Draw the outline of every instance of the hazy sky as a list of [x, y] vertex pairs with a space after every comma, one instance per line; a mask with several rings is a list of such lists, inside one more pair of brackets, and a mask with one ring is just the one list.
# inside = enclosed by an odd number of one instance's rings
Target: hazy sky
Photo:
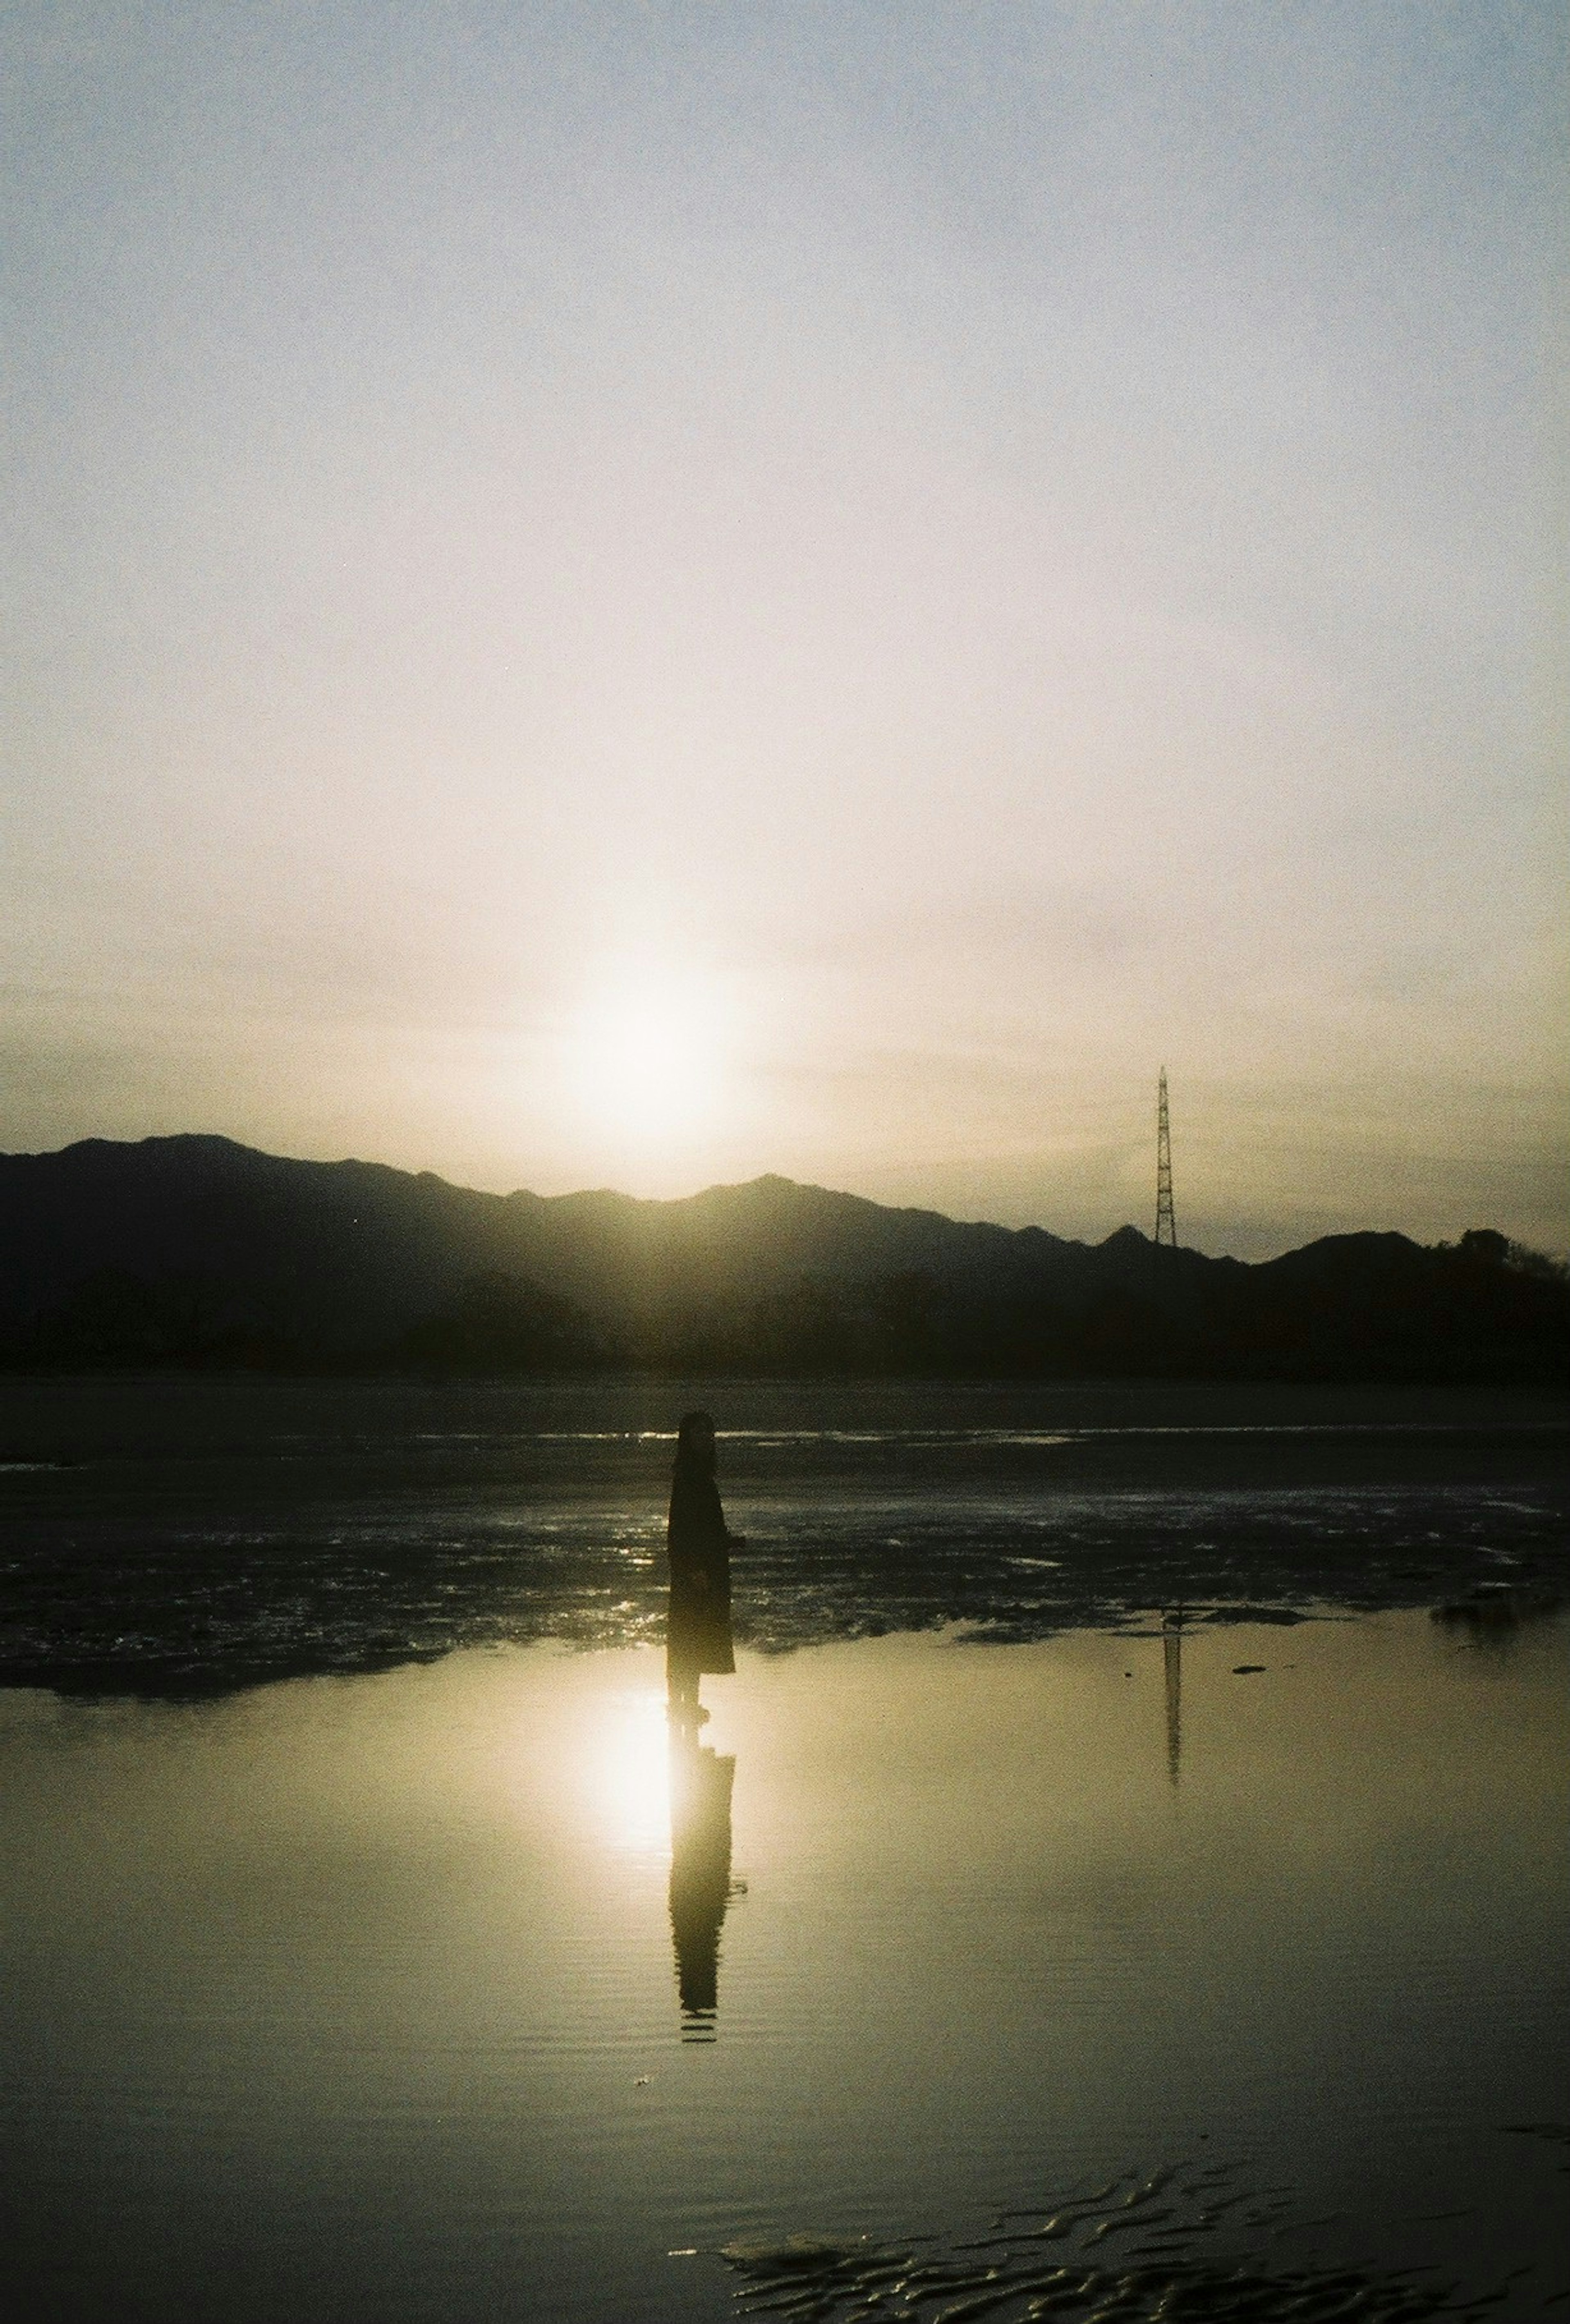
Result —
[[765, 1171], [1091, 1237], [1153, 1217], [1155, 1073], [1170, 1070], [1179, 1234], [1250, 1256], [1352, 1223], [1447, 1237], [1482, 1222], [1557, 1249], [1570, 1242], [1565, 1027], [1565, 256], [1569, 132], [1564, 0], [780, 0], [79, 5], [5, 7], [8, 434], [4, 940], [5, 1148], [203, 1128], [294, 1154], [376, 1157], [491, 1186], [679, 1193]]

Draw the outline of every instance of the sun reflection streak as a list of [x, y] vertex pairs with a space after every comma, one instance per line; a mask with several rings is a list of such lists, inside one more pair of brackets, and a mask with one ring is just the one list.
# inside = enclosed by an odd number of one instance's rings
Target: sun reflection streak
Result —
[[669, 1856], [670, 1844], [670, 1800], [668, 1729], [663, 1693], [641, 1692], [619, 1696], [605, 1730], [595, 1789], [614, 1844], [624, 1850]]

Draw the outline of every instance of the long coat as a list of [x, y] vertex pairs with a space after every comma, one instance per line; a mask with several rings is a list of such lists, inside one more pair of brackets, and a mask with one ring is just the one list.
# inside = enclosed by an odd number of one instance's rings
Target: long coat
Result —
[[714, 1475], [679, 1462], [673, 1480], [668, 1530], [670, 1578], [668, 1654], [672, 1669], [690, 1675], [734, 1672], [729, 1560], [730, 1541]]

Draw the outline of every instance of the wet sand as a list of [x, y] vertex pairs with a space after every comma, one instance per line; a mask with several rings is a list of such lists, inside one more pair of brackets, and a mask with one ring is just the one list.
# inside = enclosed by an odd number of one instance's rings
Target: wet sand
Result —
[[373, 1670], [467, 1646], [550, 1637], [623, 1646], [658, 1637], [663, 1618], [662, 1524], [673, 1414], [705, 1400], [719, 1409], [726, 1505], [749, 1546], [737, 1570], [739, 1637], [766, 1650], [958, 1621], [1019, 1641], [1076, 1627], [1124, 1627], [1172, 1602], [1216, 1619], [1506, 1600], [1521, 1609], [1556, 1599], [1570, 1536], [1570, 1426], [1555, 1398], [1421, 1391], [1073, 1384], [1039, 1386], [619, 1382], [436, 1384], [157, 1379], [7, 1381], [0, 1394], [0, 1506], [5, 1516], [0, 1677], [93, 1692], [200, 1693], [291, 1675]]

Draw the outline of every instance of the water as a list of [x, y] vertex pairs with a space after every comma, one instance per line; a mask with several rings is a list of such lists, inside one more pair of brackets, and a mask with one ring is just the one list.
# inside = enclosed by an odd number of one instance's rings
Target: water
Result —
[[[42, 2319], [716, 2319], [727, 2313], [1027, 2315], [1430, 2315], [1446, 2285], [1464, 2313], [1537, 2318], [1565, 2292], [1567, 1627], [1554, 1600], [1564, 1536], [1558, 1443], [1542, 1411], [1086, 1392], [848, 1392], [815, 1433], [805, 1391], [747, 1390], [721, 1459], [755, 1640], [706, 1692], [704, 1757], [671, 1766], [662, 1716], [655, 1555], [670, 1390], [430, 1391], [272, 1387], [254, 1406], [219, 1384], [110, 1383], [80, 1397], [43, 1384], [13, 1399], [13, 1457], [72, 1464], [11, 1471], [14, 1687], [0, 1692], [5, 2266], [16, 2312]], [[241, 1684], [267, 1657], [309, 1674]]]

